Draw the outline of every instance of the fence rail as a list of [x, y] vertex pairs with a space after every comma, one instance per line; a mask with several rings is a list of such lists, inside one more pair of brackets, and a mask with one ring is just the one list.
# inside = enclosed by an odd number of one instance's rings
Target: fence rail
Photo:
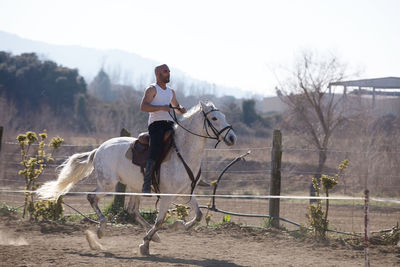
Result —
[[[400, 154], [400, 146], [398, 150], [387, 151], [387, 147], [393, 148], [393, 145], [384, 145], [380, 147], [369, 148], [367, 151], [348, 150], [340, 150], [330, 149], [324, 150], [328, 153], [348, 153], [367, 154], [372, 152], [377, 153], [381, 153]], [[206, 148], [205, 151], [246, 151], [250, 150], [254, 151], [261, 150], [270, 150], [274, 147], [268, 146], [263, 147], [255, 147], [233, 148]], [[304, 147], [285, 147], [283, 144], [282, 148], [282, 152], [294, 152], [298, 151], [303, 152], [314, 152], [318, 153], [322, 151], [314, 148]], [[83, 147], [94, 148], [99, 146], [102, 144], [89, 144], [81, 145], [67, 144], [63, 144], [62, 147]], [[7, 141], [3, 143], [6, 145], [13, 145], [18, 146], [20, 145], [16, 142]]]
[[[305, 165], [301, 162], [295, 162], [289, 161], [290, 157], [300, 159], [306, 158], [296, 153], [305, 153], [305, 155], [316, 155], [320, 150], [302, 146], [285, 146], [283, 141], [279, 149], [283, 160], [281, 166], [275, 166], [276, 160], [273, 153], [270, 157], [268, 152], [273, 151], [274, 146], [264, 145], [257, 147], [206, 149], [202, 164], [203, 181], [215, 180], [217, 175], [229, 161], [231, 156], [238, 152], [251, 150], [254, 154], [248, 158], [247, 162], [226, 171], [226, 175], [220, 185], [219, 192], [229, 195], [234, 195], [240, 192], [247, 198], [256, 195], [265, 196], [268, 192], [272, 195], [272, 187], [274, 183], [270, 181], [270, 174], [279, 172], [282, 178], [280, 192], [290, 195], [291, 192], [304, 193], [308, 188], [311, 182], [311, 177], [317, 174], [335, 175], [335, 171], [332, 167], [317, 173], [314, 165]], [[389, 192], [399, 192], [400, 182], [398, 172], [390, 174], [391, 168], [385, 172], [376, 170], [374, 174], [370, 169], [364, 172], [355, 166], [346, 173], [337, 190], [351, 196], [358, 194], [364, 189], [363, 185], [368, 185], [371, 176], [379, 175], [384, 183], [377, 184], [375, 189], [385, 190]], [[22, 187], [24, 182], [17, 174], [19, 167], [20, 154], [18, 143], [6, 141], [0, 154], [3, 160], [2, 165], [7, 167], [0, 174], [0, 188], [5, 185], [9, 189], [14, 187]], [[55, 168], [70, 155], [99, 146], [99, 144], [89, 144], [83, 145], [63, 144], [61, 150], [54, 155], [55, 163], [48, 164], [49, 170], [41, 176], [40, 182], [55, 178], [56, 173]], [[372, 151], [353, 151], [345, 149], [329, 149], [328, 153], [343, 155], [350, 158], [355, 154], [362, 154], [366, 155]], [[92, 176], [77, 183], [86, 187], [94, 186], [96, 183]], [[376, 146], [374, 153], [391, 153], [394, 157], [400, 150], [390, 151], [385, 151]], [[206, 192], [208, 188], [200, 188], [199, 192]], [[356, 200], [352, 197], [347, 200]]]

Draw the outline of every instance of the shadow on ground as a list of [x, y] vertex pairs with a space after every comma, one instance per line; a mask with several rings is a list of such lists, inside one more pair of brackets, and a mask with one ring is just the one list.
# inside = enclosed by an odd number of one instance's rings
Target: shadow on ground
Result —
[[204, 266], [241, 266], [243, 265], [238, 265], [232, 262], [227, 261], [223, 260], [209, 259], [198, 260], [194, 259], [183, 259], [171, 257], [162, 256], [158, 255], [143, 256], [139, 256], [129, 257], [119, 256], [109, 252], [104, 252], [96, 254], [86, 253], [72, 252], [68, 253], [78, 255], [83, 257], [106, 258], [111, 258], [121, 260], [132, 260], [144, 262], [164, 263], [179, 264], [187, 265]]

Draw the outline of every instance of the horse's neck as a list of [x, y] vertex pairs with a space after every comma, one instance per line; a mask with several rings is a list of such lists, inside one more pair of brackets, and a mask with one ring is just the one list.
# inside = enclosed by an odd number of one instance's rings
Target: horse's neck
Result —
[[[191, 168], [199, 168], [205, 147], [206, 143], [206, 138], [196, 136], [188, 132], [184, 129], [182, 127], [178, 126], [176, 130], [176, 144], [181, 153], [185, 160]], [[203, 130], [203, 119], [201, 114], [197, 113], [181, 122], [182, 126], [194, 133], [201, 135], [204, 135]], [[193, 170], [191, 171], [197, 172], [197, 170]]]

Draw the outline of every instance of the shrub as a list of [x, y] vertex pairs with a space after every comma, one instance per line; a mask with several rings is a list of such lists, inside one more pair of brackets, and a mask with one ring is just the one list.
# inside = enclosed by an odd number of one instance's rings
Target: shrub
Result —
[[59, 197], [57, 201], [40, 201], [35, 203], [32, 210], [32, 215], [35, 220], [58, 220], [62, 218], [64, 209], [62, 205], [63, 201], [63, 197]]
[[[329, 199], [326, 199], [326, 204], [325, 211], [323, 211], [322, 206], [322, 202], [319, 198], [316, 204], [312, 204], [308, 207], [309, 212], [306, 216], [308, 220], [308, 224], [312, 229], [316, 238], [319, 239], [325, 239], [328, 228], [329, 221], [328, 220], [329, 203]], [[339, 166], [338, 173], [333, 176], [323, 175], [321, 177], [322, 190], [324, 190], [326, 197], [329, 197], [329, 190], [338, 184], [338, 181], [337, 181], [347, 167], [348, 165], [348, 160], [344, 160]], [[319, 197], [321, 189], [316, 178], [314, 176], [312, 179], [313, 186], [316, 192], [316, 196]]]
[[4, 201], [0, 206], [0, 215], [9, 215], [14, 211], [15, 211], [12, 207], [8, 206]]
[[400, 244], [400, 230], [398, 222], [397, 225], [392, 228], [390, 232], [384, 234], [383, 237], [384, 243], [388, 245], [393, 245]]
[[231, 220], [231, 216], [228, 214], [226, 214], [223, 218], [223, 223], [229, 223]]
[[[34, 204], [33, 195], [33, 191], [40, 187], [40, 185], [37, 180], [43, 172], [46, 167], [48, 162], [54, 161], [51, 153], [45, 153], [45, 140], [47, 137], [46, 129], [38, 136], [35, 132], [29, 131], [24, 134], [19, 134], [17, 138], [21, 151], [21, 155], [22, 159], [20, 163], [22, 169], [17, 173], [25, 179], [25, 191], [26, 189], [24, 204], [23, 215], [24, 219], [26, 214], [28, 211], [30, 219], [35, 218], [35, 219], [47, 217], [48, 218], [59, 218], [62, 214], [62, 199], [56, 203], [47, 201]], [[53, 137], [48, 146], [53, 149], [53, 151], [61, 147], [61, 145], [64, 140], [60, 137]], [[30, 154], [30, 150], [35, 148], [35, 150]], [[38, 147], [34, 147], [35, 143]]]
[[129, 221], [133, 221], [133, 219], [132, 215], [130, 215], [124, 207], [116, 207], [118, 206], [114, 205], [114, 202], [112, 202], [105, 208], [104, 213], [104, 214], [106, 217], [110, 222], [119, 223], [128, 223]]
[[176, 204], [175, 207], [175, 209], [170, 212], [170, 215], [175, 216], [176, 216], [178, 220], [182, 220], [186, 222], [186, 218], [189, 214], [188, 210], [186, 206], [181, 204]]

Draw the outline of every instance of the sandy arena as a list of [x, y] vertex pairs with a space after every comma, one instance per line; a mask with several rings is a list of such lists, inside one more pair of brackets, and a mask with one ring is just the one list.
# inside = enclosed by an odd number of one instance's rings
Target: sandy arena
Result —
[[[153, 266], [158, 263], [162, 266], [364, 266], [364, 254], [361, 246], [352, 246], [348, 243], [336, 241], [332, 241], [328, 243], [318, 243], [309, 239], [303, 240], [295, 239], [284, 232], [273, 230], [258, 230], [240, 227], [233, 224], [226, 224], [217, 229], [198, 227], [188, 232], [180, 230], [176, 231], [165, 228], [160, 231], [161, 243], [151, 243], [150, 250], [151, 256], [140, 256], [138, 247], [144, 235], [143, 229], [137, 225], [108, 226], [105, 237], [99, 240], [104, 247], [103, 252], [90, 249], [83, 232], [88, 229], [95, 231], [95, 225], [84, 223], [69, 223], [63, 224], [52, 222], [44, 222], [32, 223], [5, 215], [0, 217], [0, 266]], [[372, 245], [370, 252], [371, 266], [400, 266], [400, 248], [393, 246], [380, 246]]]

